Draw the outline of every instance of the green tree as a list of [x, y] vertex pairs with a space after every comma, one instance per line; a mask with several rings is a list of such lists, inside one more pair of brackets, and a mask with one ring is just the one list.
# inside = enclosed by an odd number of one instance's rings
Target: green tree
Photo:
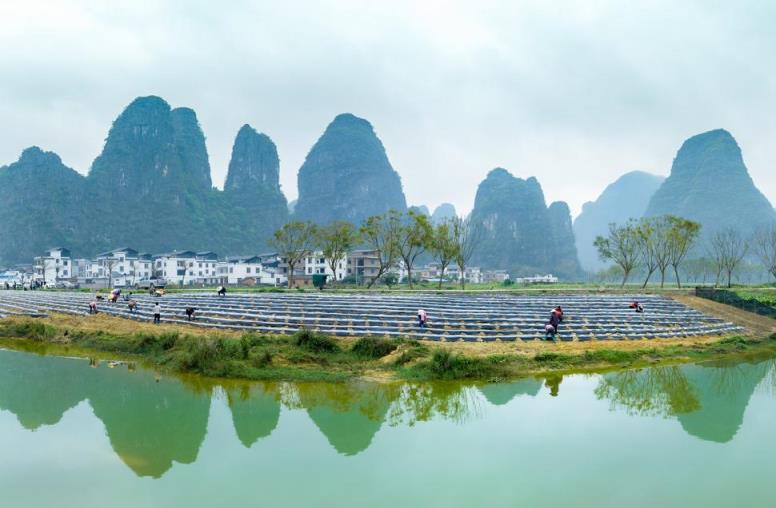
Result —
[[640, 258], [638, 223], [632, 219], [625, 224], [620, 226], [614, 223], [609, 224], [609, 233], [607, 237], [599, 236], [595, 239], [594, 244], [602, 260], [606, 261], [610, 260], [620, 267], [623, 273], [623, 277], [621, 287], [623, 287], [627, 281], [629, 276], [634, 269], [639, 266]]
[[430, 249], [433, 256], [440, 265], [440, 272], [438, 286], [441, 290], [442, 285], [442, 281], [447, 267], [456, 259], [458, 252], [458, 243], [455, 237], [455, 231], [453, 225], [454, 219], [445, 220], [433, 227]]
[[677, 287], [681, 288], [681, 284], [679, 272], [679, 267], [686, 257], [691, 248], [699, 236], [701, 224], [676, 216], [668, 215], [666, 219], [668, 226], [666, 237], [666, 246], [667, 256], [670, 264], [673, 268], [677, 284]]
[[355, 228], [350, 222], [344, 221], [335, 221], [327, 226], [319, 228], [317, 232], [317, 241], [330, 268], [333, 274], [336, 283], [337, 264], [346, 259], [348, 253], [359, 241], [359, 235]]
[[401, 214], [395, 210], [390, 210], [382, 215], [368, 217], [363, 223], [360, 229], [362, 239], [369, 249], [374, 252], [378, 259], [378, 270], [368, 283], [369, 288], [386, 273], [394, 268], [399, 257], [398, 242], [401, 230]]
[[412, 277], [412, 268], [416, 259], [432, 245], [433, 229], [427, 216], [411, 210], [407, 214], [404, 219], [400, 228], [397, 246], [398, 252], [402, 260], [407, 271], [407, 278], [411, 290], [413, 284]]
[[664, 247], [665, 241], [665, 232], [660, 219], [651, 217], [641, 219], [635, 229], [637, 243], [641, 260], [646, 272], [646, 278], [641, 288], [645, 288], [654, 272], [661, 268], [661, 273], [664, 277], [665, 270], [667, 263]]
[[451, 220], [452, 233], [452, 237], [455, 243], [455, 261], [458, 267], [460, 277], [461, 289], [465, 289], [465, 270], [480, 240], [482, 232], [481, 224], [473, 221], [469, 218], [460, 217], [456, 217]]
[[292, 287], [294, 282], [294, 274], [296, 267], [312, 250], [316, 237], [317, 226], [309, 222], [293, 221], [283, 225], [280, 229], [275, 232], [269, 243], [278, 251], [278, 255], [284, 260], [288, 267], [288, 288]]

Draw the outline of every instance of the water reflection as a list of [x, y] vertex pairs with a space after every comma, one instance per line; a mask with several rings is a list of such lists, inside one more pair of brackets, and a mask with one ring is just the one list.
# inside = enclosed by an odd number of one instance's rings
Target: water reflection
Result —
[[[484, 417], [490, 408], [519, 402], [529, 409], [537, 407], [533, 397], [557, 397], [563, 377], [529, 378], [507, 383], [485, 384], [436, 383], [405, 383], [383, 384], [361, 382], [342, 384], [308, 383], [222, 383], [218, 385], [200, 379], [160, 376], [141, 368], [133, 369], [123, 366], [112, 369], [100, 362], [0, 351], [0, 409], [13, 413], [23, 428], [33, 431], [58, 424], [66, 412], [85, 401], [103, 424], [112, 449], [137, 476], [160, 478], [176, 463], [187, 464], [195, 462], [206, 436], [213, 398], [223, 401], [230, 412], [234, 434], [244, 448], [250, 448], [277, 431], [283, 411], [303, 411], [337, 453], [351, 457], [368, 449], [383, 426], [413, 426], [420, 422], [443, 419], [463, 426]], [[596, 376], [595, 398], [609, 402], [611, 410], [641, 416], [675, 418], [687, 434], [716, 443], [732, 441], [742, 423], [747, 404], [759, 384], [776, 393], [776, 370], [773, 360], [739, 364], [711, 364], [631, 370]]]
[[715, 363], [630, 370], [604, 375], [595, 390], [597, 398], [610, 401], [612, 410], [623, 408], [631, 415], [675, 417], [687, 433], [704, 440], [722, 443], [732, 440], [742, 423], [747, 405], [757, 386], [768, 376], [773, 376], [774, 363], [771, 359], [752, 363]]

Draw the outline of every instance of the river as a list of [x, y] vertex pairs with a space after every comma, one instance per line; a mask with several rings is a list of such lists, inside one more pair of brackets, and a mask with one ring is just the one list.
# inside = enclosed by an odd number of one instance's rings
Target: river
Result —
[[134, 366], [0, 350], [0, 506], [7, 507], [421, 506], [730, 507], [774, 506], [776, 502], [776, 361], [771, 359], [620, 371], [615, 373], [527, 379], [501, 384], [446, 383], [388, 384], [258, 383], [216, 382], [162, 375]]

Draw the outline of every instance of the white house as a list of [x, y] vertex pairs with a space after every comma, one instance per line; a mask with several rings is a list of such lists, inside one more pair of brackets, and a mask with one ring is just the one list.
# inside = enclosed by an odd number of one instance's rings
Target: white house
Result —
[[132, 286], [140, 280], [152, 276], [153, 268], [153, 263], [150, 255], [138, 253], [137, 250], [130, 248], [119, 248], [98, 255], [91, 269], [86, 271], [91, 272], [92, 278], [107, 278], [112, 279], [113, 284], [117, 286]]
[[58, 281], [71, 279], [73, 276], [71, 254], [67, 248], [57, 247], [48, 250], [43, 256], [34, 257], [34, 278], [47, 284], [54, 285]]
[[330, 279], [341, 280], [347, 275], [347, 255], [337, 262], [335, 266], [335, 272], [333, 272], [329, 264], [329, 260], [325, 258], [322, 251], [314, 251], [304, 258], [304, 274], [310, 276], [316, 274], [326, 274]]
[[173, 252], [156, 255], [153, 260], [153, 276], [164, 278], [169, 283], [182, 285], [205, 284], [216, 284], [220, 282], [218, 266], [219, 264], [217, 254], [211, 252], [173, 251]]
[[531, 277], [524, 277], [516, 278], [515, 281], [518, 284], [554, 284], [559, 282], [559, 279], [551, 274], [544, 275], [540, 275], [536, 275]]
[[270, 276], [270, 282], [266, 282], [268, 274], [264, 273], [261, 256], [238, 256], [226, 258], [227, 276], [227, 282], [230, 284], [238, 284], [244, 281], [251, 280], [258, 284], [265, 283], [273, 283], [274, 281]]

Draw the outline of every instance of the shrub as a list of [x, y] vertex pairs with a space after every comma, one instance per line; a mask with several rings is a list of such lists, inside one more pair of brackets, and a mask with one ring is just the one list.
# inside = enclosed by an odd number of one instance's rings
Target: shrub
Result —
[[55, 329], [41, 322], [30, 320], [24, 320], [19, 322], [12, 322], [4, 324], [0, 328], [0, 335], [17, 338], [24, 338], [34, 340], [43, 340], [47, 338], [53, 337], [55, 333]]
[[351, 351], [358, 356], [365, 358], [370, 358], [375, 359], [384, 357], [396, 350], [398, 346], [397, 342], [393, 340], [371, 337], [364, 337], [355, 342], [352, 347]]
[[428, 364], [428, 368], [432, 376], [439, 379], [456, 379], [480, 377], [486, 377], [490, 375], [490, 366], [483, 360], [479, 358], [468, 357], [461, 354], [453, 354], [447, 349], [437, 349], [433, 354]]
[[222, 358], [219, 349], [217, 341], [201, 338], [199, 338], [188, 342], [186, 352], [181, 359], [181, 369], [189, 371], [194, 371], [204, 373]]
[[272, 363], [273, 357], [270, 352], [265, 350], [261, 353], [253, 358], [252, 361], [253, 366], [257, 368], [264, 368]]
[[306, 329], [300, 329], [294, 336], [294, 343], [296, 345], [317, 353], [330, 352], [335, 352], [339, 351], [339, 347], [333, 339], [325, 335]]

